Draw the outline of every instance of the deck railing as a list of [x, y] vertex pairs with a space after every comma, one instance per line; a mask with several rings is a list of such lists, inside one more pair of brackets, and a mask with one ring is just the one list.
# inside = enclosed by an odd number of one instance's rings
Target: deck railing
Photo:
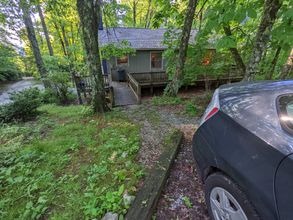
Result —
[[130, 73], [127, 73], [127, 79], [129, 87], [131, 88], [137, 98], [139, 104], [141, 101], [141, 86], [134, 78]]
[[169, 78], [169, 74], [165, 72], [142, 72], [138, 73], [128, 73], [135, 78], [138, 83], [142, 85], [145, 84], [156, 84], [164, 82], [170, 82]]
[[[91, 94], [92, 89], [91, 86], [91, 81], [90, 76], [86, 76], [82, 75], [83, 76], [74, 76], [75, 84], [76, 84], [77, 92], [80, 104], [82, 104], [81, 93], [85, 94], [84, 95], [84, 97], [86, 97], [86, 93]], [[110, 74], [108, 75], [103, 75], [105, 92], [110, 93], [110, 100], [113, 107], [114, 105], [114, 93], [112, 83], [111, 75]]]

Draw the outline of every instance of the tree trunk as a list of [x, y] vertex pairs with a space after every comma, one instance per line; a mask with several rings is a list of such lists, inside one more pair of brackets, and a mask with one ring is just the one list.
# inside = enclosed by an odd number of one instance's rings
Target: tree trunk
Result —
[[50, 56], [53, 56], [54, 55], [53, 50], [51, 45], [50, 40], [47, 29], [45, 21], [43, 15], [42, 10], [39, 3], [38, 5], [38, 10], [42, 25], [43, 29], [46, 39], [49, 51]]
[[151, 21], [156, 10], [157, 6], [156, 4], [156, 7], [152, 7], [150, 14], [148, 23], [147, 28], [149, 28], [151, 23]]
[[[242, 74], [240, 75], [244, 75], [246, 68], [246, 67], [239, 53], [237, 48], [230, 48], [230, 50], [239, 69], [240, 68], [242, 70]], [[232, 36], [231, 29], [230, 30], [230, 25], [227, 26], [229, 27], [224, 27], [224, 29], [226, 36]]]
[[39, 47], [36, 37], [32, 22], [28, 8], [28, 6], [25, 1], [26, 0], [20, 0], [20, 6], [22, 9], [23, 13], [23, 17], [24, 21], [27, 31], [29, 40], [33, 49], [34, 55], [38, 69], [44, 84], [45, 88], [47, 88], [51, 87], [49, 81], [44, 79], [47, 75], [46, 71], [44, 67], [42, 58]]
[[287, 75], [288, 76], [292, 69], [293, 63], [292, 64], [293, 54], [293, 47], [290, 52], [290, 54], [285, 65], [284, 65], [281, 75], [280, 74], [279, 79], [283, 80], [286, 79]]
[[136, 26], [136, 4], [137, 4], [135, 0], [133, 2], [133, 16], [134, 26]]
[[59, 31], [58, 25], [54, 22], [54, 24], [55, 28], [58, 33], [59, 39], [62, 46], [63, 51], [65, 56], [67, 55], [63, 40], [62, 39], [61, 35]]
[[183, 78], [184, 74], [184, 65], [185, 63], [188, 46], [191, 28], [193, 22], [194, 14], [195, 16], [195, 11], [197, 4], [197, 0], [189, 0], [188, 6], [186, 12], [186, 16], [182, 32], [177, 63], [176, 69], [171, 83], [169, 88], [168, 95], [170, 97], [176, 97], [179, 89], [181, 85], [181, 82]]
[[147, 28], [147, 25], [148, 21], [147, 23], [150, 9], [151, 1], [152, 0], [149, 0], [149, 2], [146, 16], [145, 23], [145, 28]]
[[277, 49], [276, 53], [273, 60], [268, 73], [265, 78], [267, 80], [271, 80], [273, 75], [276, 64], [280, 53], [282, 48], [279, 46]]
[[87, 62], [89, 69], [91, 79], [92, 95], [92, 105], [94, 110], [102, 113], [110, 110], [106, 103], [104, 87], [104, 81], [102, 71], [100, 56], [98, 38], [98, 27], [100, 16], [100, 10], [101, 0], [93, 1], [95, 0], [77, 0], [77, 7], [82, 26], [83, 35], [87, 57]]
[[263, 50], [264, 50], [266, 46], [270, 36], [270, 32], [274, 23], [274, 21], [276, 18], [277, 13], [280, 8], [282, 4], [277, 0], [267, 0], [264, 4], [263, 9], [263, 13], [261, 21], [258, 30], [254, 47], [250, 56], [249, 62], [246, 69], [243, 81], [251, 81], [255, 78], [254, 77], [257, 72], [260, 61], [262, 56]]
[[71, 80], [74, 85], [74, 76], [72, 72], [72, 64], [70, 60], [71, 56], [71, 51], [69, 51], [69, 46], [65, 31], [65, 29], [64, 25], [61, 24], [61, 21], [60, 23], [63, 37], [65, 44], [66, 49], [69, 62], [69, 71], [71, 75]]

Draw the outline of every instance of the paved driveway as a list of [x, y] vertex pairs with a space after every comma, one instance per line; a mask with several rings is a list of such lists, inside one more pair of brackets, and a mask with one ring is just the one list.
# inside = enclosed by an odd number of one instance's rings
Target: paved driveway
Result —
[[45, 87], [42, 85], [33, 85], [29, 80], [25, 79], [22, 80], [12, 84], [7, 87], [5, 92], [1, 95], [0, 96], [0, 105], [2, 105], [11, 102], [11, 99], [10, 101], [8, 92], [9, 93], [16, 91], [20, 91], [24, 89], [26, 89], [32, 87], [37, 87], [42, 90]]

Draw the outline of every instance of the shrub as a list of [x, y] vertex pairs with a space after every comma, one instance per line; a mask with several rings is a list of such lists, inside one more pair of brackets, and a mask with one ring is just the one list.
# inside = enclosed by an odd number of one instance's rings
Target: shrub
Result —
[[49, 89], [46, 89], [40, 93], [40, 99], [41, 99], [43, 103], [48, 104], [58, 104], [63, 103], [70, 102], [76, 99], [77, 97], [78, 96], [70, 91], [67, 91], [64, 96], [62, 94], [62, 96], [53, 89], [51, 88], [47, 88]]
[[190, 102], [187, 102], [184, 109], [185, 113], [188, 113], [192, 116], [196, 115], [197, 113], [198, 115], [198, 110], [199, 110], [197, 106], [198, 105], [194, 105]]
[[8, 103], [4, 105], [0, 106], [0, 119], [5, 121], [9, 121], [13, 118], [19, 118], [23, 120], [35, 115], [36, 115], [37, 111], [36, 110], [41, 104], [42, 103], [40, 97], [40, 90], [36, 87], [32, 87], [34, 88], [25, 89], [21, 91], [10, 93], [9, 94], [12, 101], [12, 102]]

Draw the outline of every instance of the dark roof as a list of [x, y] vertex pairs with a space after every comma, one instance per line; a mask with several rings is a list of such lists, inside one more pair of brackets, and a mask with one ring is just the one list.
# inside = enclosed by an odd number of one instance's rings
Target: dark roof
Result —
[[[139, 28], [117, 27], [114, 28], [112, 27], [108, 29], [104, 27], [104, 29], [103, 30], [99, 30], [99, 45], [101, 46], [107, 43], [112, 42], [116, 42], [120, 41], [124, 39], [128, 41], [129, 42], [131, 47], [135, 49], [168, 49], [167, 45], [162, 45], [161, 43], [163, 40], [166, 29], [161, 29]], [[194, 38], [197, 33], [198, 30], [193, 29], [195, 30], [191, 30], [191, 35], [189, 42], [190, 44], [195, 43]], [[181, 32], [181, 30], [176, 30], [177, 32]]]

